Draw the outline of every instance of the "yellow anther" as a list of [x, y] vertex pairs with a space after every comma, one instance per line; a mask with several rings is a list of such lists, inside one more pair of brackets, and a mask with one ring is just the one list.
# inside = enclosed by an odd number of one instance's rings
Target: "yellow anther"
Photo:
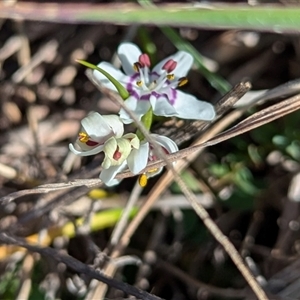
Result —
[[148, 179], [146, 174], [145, 173], [140, 175], [138, 180], [139, 184], [141, 187], [145, 187], [147, 185]]
[[167, 79], [172, 80], [174, 80], [175, 77], [174, 74], [169, 74], [165, 77], [167, 77]]
[[148, 170], [147, 173], [151, 173], [149, 174], [154, 173], [158, 171], [158, 168], [156, 168], [154, 169]]
[[140, 88], [142, 85], [142, 81], [137, 81], [136, 83]]
[[85, 132], [81, 132], [77, 135], [79, 136], [79, 141], [83, 143], [85, 143], [89, 141], [89, 137]]
[[137, 62], [133, 64], [133, 68], [135, 72], [139, 72], [140, 66], [139, 62]]
[[188, 79], [184, 77], [180, 79], [179, 78], [178, 86], [180, 87], [188, 83]]

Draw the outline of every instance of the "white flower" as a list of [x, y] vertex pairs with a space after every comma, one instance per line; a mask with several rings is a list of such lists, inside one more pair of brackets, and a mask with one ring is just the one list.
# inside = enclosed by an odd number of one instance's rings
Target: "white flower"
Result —
[[[167, 137], [156, 134], [152, 134], [150, 135], [154, 138], [158, 145], [160, 145], [166, 154], [174, 153], [178, 151], [179, 150], [177, 145], [174, 141]], [[148, 178], [151, 177], [158, 175], [163, 169], [163, 167], [161, 167], [156, 169], [150, 170], [145, 173]], [[148, 161], [154, 161], [158, 159], [155, 154], [155, 151], [153, 151], [153, 147], [150, 143], [149, 148], [149, 152]]]
[[[118, 115], [111, 115], [103, 116], [96, 112], [92, 112], [81, 121], [82, 129], [78, 136], [76, 143], [79, 146], [80, 150], [76, 150], [73, 144], [69, 144], [69, 149], [78, 156], [85, 156], [94, 155], [103, 151], [105, 155], [102, 165], [104, 170], [101, 172], [100, 177], [106, 185], [112, 185], [118, 183], [118, 181], [113, 179], [117, 173], [124, 169], [128, 166], [132, 172], [137, 173], [146, 166], [149, 150], [149, 146], [147, 145], [140, 146], [140, 141], [136, 135], [136, 134], [131, 133], [123, 135], [124, 129], [124, 125]], [[137, 150], [140, 148], [138, 152], [132, 150]]]
[[122, 180], [118, 179], [115, 179], [115, 176], [119, 173], [128, 168], [133, 174], [137, 174], [146, 167], [148, 161], [149, 149], [149, 143], [145, 143], [140, 145], [138, 149], [132, 148], [126, 160], [123, 161], [122, 164], [118, 165], [112, 165], [108, 168], [101, 171], [99, 178], [108, 186], [112, 186], [117, 184]]
[[[124, 126], [119, 117], [115, 115], [111, 115], [103, 116], [96, 112], [92, 112], [85, 118], [81, 122], [82, 126], [82, 130], [79, 134], [76, 143], [81, 149], [77, 151], [71, 143], [69, 146], [70, 150], [77, 155], [82, 156], [94, 155], [103, 151], [105, 155], [102, 165], [103, 169], [100, 174], [100, 178], [108, 187], [119, 183], [120, 179], [115, 179], [115, 175], [128, 168], [133, 174], [137, 174], [145, 168], [148, 162], [157, 159], [152, 150], [153, 146], [146, 141], [141, 142], [135, 133], [130, 133], [123, 135], [124, 130]], [[172, 153], [178, 151], [177, 145], [169, 138], [154, 134], [151, 135], [166, 153]], [[162, 168], [147, 171], [146, 177], [151, 177], [161, 172]]]
[[[116, 166], [112, 166], [107, 169], [102, 171], [100, 175], [100, 179], [108, 186], [112, 186], [118, 184], [121, 180], [113, 178], [128, 167], [133, 174], [137, 174], [144, 169], [149, 161], [157, 160], [157, 157], [153, 153], [153, 146], [146, 141], [141, 143], [140, 148], [132, 148], [131, 152], [126, 160], [120, 165]], [[150, 134], [155, 140], [162, 148], [167, 154], [177, 152], [178, 148], [175, 142], [170, 139], [166, 137], [155, 134]], [[158, 174], [162, 171], [163, 167], [155, 169], [146, 172], [145, 175], [147, 178], [152, 177]]]
[[[98, 66], [106, 71], [121, 83], [128, 91], [130, 95], [125, 102], [126, 107], [136, 114], [140, 118], [152, 107], [154, 115], [170, 117], [175, 116], [184, 119], [189, 119], [212, 120], [215, 116], [215, 112], [213, 107], [210, 103], [199, 100], [193, 96], [182, 92], [175, 88], [184, 85], [187, 81], [186, 75], [193, 63], [193, 58], [189, 53], [182, 51], [177, 52], [176, 54], [165, 59], [155, 66], [151, 72], [150, 68], [151, 64], [147, 54], [143, 54], [137, 46], [131, 43], [122, 43], [118, 49], [118, 55], [122, 63], [125, 74], [107, 62], [101, 62]], [[93, 73], [94, 80], [112, 90], [116, 90], [113, 84], [103, 75], [99, 72], [95, 70]], [[125, 124], [132, 123], [131, 119], [122, 108], [119, 115]]]
[[136, 134], [130, 133], [129, 133], [120, 138], [117, 138], [117, 139], [113, 137], [106, 141], [103, 151], [104, 151], [105, 155], [104, 161], [103, 161], [102, 166], [105, 170], [112, 166], [117, 166], [122, 164], [128, 157], [131, 153], [132, 148], [133, 149], [139, 149], [140, 145], [140, 141]]
[[72, 144], [69, 145], [70, 150], [77, 155], [84, 156], [93, 155], [103, 151], [105, 155], [105, 157], [102, 163], [103, 170], [100, 175], [100, 177], [108, 186], [111, 181], [117, 183], [117, 181], [112, 181], [116, 173], [128, 166], [132, 172], [137, 173], [146, 166], [149, 149], [148, 145], [140, 147], [140, 141], [136, 134], [130, 133], [123, 135], [124, 130], [124, 126], [119, 117], [114, 115], [103, 116], [96, 112], [92, 112], [85, 118], [81, 122], [82, 126], [82, 130], [79, 134], [76, 143], [80, 148], [82, 150], [76, 150]]
[[103, 151], [105, 142], [112, 137], [118, 138], [122, 137], [124, 130], [124, 126], [120, 118], [116, 115], [109, 115], [103, 116], [96, 112], [92, 112], [81, 121], [82, 129], [78, 136], [76, 143], [80, 148], [82, 150], [76, 150], [72, 144], [69, 144], [69, 149], [77, 155], [81, 156], [85, 156], [94, 155]]

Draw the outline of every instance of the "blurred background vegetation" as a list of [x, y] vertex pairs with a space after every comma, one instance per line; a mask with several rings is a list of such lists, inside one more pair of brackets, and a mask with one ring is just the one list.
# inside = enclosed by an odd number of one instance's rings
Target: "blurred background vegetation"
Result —
[[[235, 85], [242, 81], [251, 81], [253, 91], [279, 88], [279, 93], [269, 101], [252, 106], [238, 121], [267, 106], [285, 99], [279, 86], [293, 80], [287, 91], [290, 95], [299, 93], [300, 63], [300, 24], [298, 1], [228, 1], [221, 3], [213, 1], [97, 1], [52, 1], [50, 6], [43, 1], [28, 2], [8, 0], [0, 3], [0, 126], [2, 142], [0, 147], [0, 172], [1, 196], [49, 182], [61, 182], [82, 178], [96, 178], [102, 157], [79, 159], [68, 155], [68, 144], [76, 139], [81, 119], [90, 111], [95, 110], [101, 113], [116, 113], [118, 109], [104, 93], [100, 93], [85, 76], [85, 68], [76, 63], [74, 59], [83, 59], [95, 64], [101, 61], [111, 61], [117, 64], [115, 52], [121, 41], [132, 41], [149, 54], [153, 63], [179, 50], [189, 51], [195, 57], [195, 64], [188, 76], [189, 83], [183, 90], [214, 104]], [[217, 145], [205, 149], [182, 173], [183, 179], [196, 195], [220, 228], [237, 248], [272, 299], [300, 299], [299, 245], [299, 207], [300, 113], [295, 112], [278, 120]], [[120, 268], [114, 277], [165, 299], [255, 299], [250, 289], [225, 252], [207, 231], [201, 220], [188, 205], [175, 182], [162, 192], [156, 204], [135, 233], [124, 254], [136, 256], [142, 261], [142, 265], [131, 264]], [[31, 237], [35, 241], [69, 254], [84, 263], [96, 266], [102, 251], [107, 247], [110, 236], [136, 180], [130, 177], [114, 188], [81, 189], [38, 195], [28, 195], [2, 206], [0, 212], [0, 230], [21, 237]], [[78, 274], [61, 263], [57, 264], [53, 259], [2, 245], [0, 249], [0, 299], [89, 299], [87, 295], [92, 288], [90, 278]], [[140, 197], [142, 201], [161, 178], [152, 178]], [[110, 288], [106, 299], [123, 299], [129, 296]], [[175, 127], [174, 135], [183, 129], [168, 120], [160, 120], [159, 128]], [[179, 147], [187, 147], [199, 136], [193, 135]]]

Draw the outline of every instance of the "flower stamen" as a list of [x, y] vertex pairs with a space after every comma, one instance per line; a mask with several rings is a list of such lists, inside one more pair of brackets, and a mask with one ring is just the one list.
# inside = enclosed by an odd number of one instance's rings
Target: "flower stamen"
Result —
[[139, 62], [142, 68], [143, 67], [147, 67], [149, 68], [151, 64], [150, 59], [148, 55], [144, 53], [145, 54], [141, 54], [139, 57]]
[[138, 181], [138, 182], [141, 187], [145, 187], [146, 186], [148, 182], [148, 178], [146, 174], [144, 173], [140, 175]]
[[174, 74], [169, 74], [165, 77], [167, 77], [167, 79], [172, 80], [174, 80], [175, 76]]
[[87, 133], [83, 132], [81, 132], [78, 134], [79, 138], [78, 138], [80, 142], [85, 143], [89, 141], [89, 135], [88, 137]]
[[188, 79], [185, 77], [183, 77], [179, 79], [178, 82], [178, 87], [182, 87], [184, 85], [188, 83]]
[[122, 153], [118, 151], [118, 147], [117, 149], [113, 155], [113, 159], [117, 161], [121, 158], [122, 154]]
[[88, 134], [84, 132], [81, 132], [77, 135], [79, 136], [78, 138], [80, 142], [84, 143], [89, 146], [95, 146], [99, 144], [100, 143], [90, 140], [90, 138]]
[[148, 182], [148, 178], [152, 176], [148, 176], [154, 173], [156, 173], [160, 170], [157, 168], [154, 169], [148, 170], [147, 172], [140, 175], [138, 181], [138, 182], [141, 187], [145, 187], [146, 186]]
[[133, 68], [135, 72], [139, 72], [140, 68], [142, 67], [140, 63], [138, 62], [137, 62], [133, 64]]
[[150, 174], [158, 172], [158, 168], [156, 168], [154, 169], [148, 170], [147, 173], [151, 173]]
[[171, 73], [176, 68], [177, 64], [177, 62], [172, 59], [168, 60], [163, 66], [162, 69], [166, 71], [167, 73]]

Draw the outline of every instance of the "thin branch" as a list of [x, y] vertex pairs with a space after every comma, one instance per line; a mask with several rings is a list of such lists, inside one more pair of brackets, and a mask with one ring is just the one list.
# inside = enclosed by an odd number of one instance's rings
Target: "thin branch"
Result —
[[178, 268], [165, 261], [160, 260], [158, 264], [160, 269], [164, 271], [169, 273], [170, 275], [178, 278], [182, 281], [186, 283], [189, 288], [193, 286], [201, 290], [207, 291], [212, 294], [221, 296], [222, 298], [224, 297], [232, 299], [237, 298], [241, 298], [249, 296], [249, 292], [250, 293], [248, 289], [240, 289], [222, 288], [216, 287], [197, 280]]
[[131, 214], [132, 209], [136, 204], [138, 200], [143, 189], [142, 188], [139, 184], [137, 180], [124, 209], [121, 216], [114, 229], [111, 235], [110, 242], [111, 246], [116, 246], [119, 241], [120, 237], [124, 231], [125, 228], [130, 217], [130, 212]]
[[[162, 191], [168, 187], [173, 181], [173, 176], [172, 172], [168, 170], [155, 185], [150, 192], [146, 198], [143, 205], [138, 212], [136, 216], [129, 225], [127, 229], [122, 238], [121, 244], [124, 248], [142, 221], [153, 206], [158, 198], [161, 196]], [[224, 113], [232, 107], [244, 93], [246, 93], [250, 87], [250, 83], [241, 83], [234, 87], [232, 91], [223, 96], [220, 101], [222, 105], [217, 104], [216, 109], [217, 115]], [[223, 130], [238, 118], [242, 115], [242, 112], [237, 113], [237, 111], [235, 111], [228, 115], [219, 122], [211, 127], [199, 138], [194, 142], [192, 146], [201, 145], [205, 141], [210, 139]], [[182, 171], [187, 165], [197, 157], [204, 148], [200, 148], [194, 152], [190, 155], [184, 160], [179, 160], [174, 167], [178, 172]], [[228, 109], [222, 109], [223, 104]]]
[[[300, 109], [300, 94], [282, 101], [274, 105], [268, 107], [252, 115], [226, 131], [219, 134], [214, 137], [195, 146], [189, 147], [172, 154], [165, 155], [169, 162], [173, 162], [179, 160], [188, 156], [199, 150], [199, 149], [214, 145], [259, 127]], [[55, 183], [42, 185], [32, 189], [18, 191], [0, 198], [0, 202], [4, 204], [8, 203], [20, 197], [32, 194], [48, 193], [49, 192], [61, 189], [72, 188], [80, 186], [86, 186], [87, 188], [91, 188], [100, 185], [102, 180], [95, 178], [97, 179], [81, 179], [70, 181], [66, 183]], [[149, 162], [146, 168], [140, 172], [140, 174], [166, 165], [166, 162], [162, 160], [158, 160], [153, 162]], [[121, 179], [131, 177], [137, 175], [130, 172], [131, 171], [126, 171], [117, 175], [116, 178]], [[115, 93], [110, 93], [110, 96], [116, 98]], [[236, 110], [235, 112], [240, 115], [241, 110]]]
[[0, 232], [0, 240], [2, 243], [20, 246], [25, 248], [30, 251], [39, 253], [44, 256], [50, 257], [58, 262], [63, 263], [73, 270], [90, 278], [93, 278], [105, 283], [114, 288], [121, 290], [125, 293], [137, 297], [138, 299], [149, 300], [157, 300], [162, 299], [154, 295], [148, 293], [137, 288], [122, 282], [120, 282], [112, 278], [107, 277], [100, 272], [70, 256], [65, 254], [62, 254], [58, 251], [52, 248], [42, 248], [38, 246], [29, 244], [22, 239], [15, 237], [4, 232]]

